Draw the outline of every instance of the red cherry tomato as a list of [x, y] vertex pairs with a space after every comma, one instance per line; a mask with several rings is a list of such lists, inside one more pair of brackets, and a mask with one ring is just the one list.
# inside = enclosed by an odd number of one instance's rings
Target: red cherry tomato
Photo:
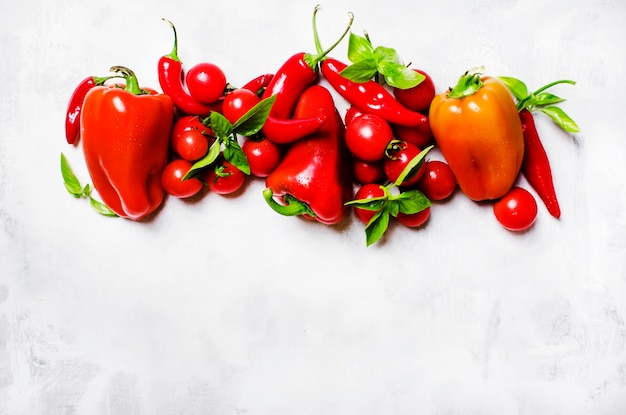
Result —
[[189, 161], [182, 159], [175, 159], [167, 164], [162, 173], [161, 178], [162, 185], [167, 194], [171, 195], [178, 198], [187, 198], [195, 195], [199, 193], [203, 187], [202, 181], [196, 177], [191, 177], [183, 181], [180, 181], [193, 165]]
[[176, 151], [178, 141], [182, 135], [190, 131], [196, 131], [208, 137], [209, 145], [212, 144], [214, 135], [211, 129], [203, 124], [198, 116], [187, 115], [189, 116], [183, 116], [176, 120], [171, 131], [171, 146], [174, 151]]
[[533, 195], [528, 191], [520, 187], [514, 186], [508, 193], [495, 203], [493, 208], [494, 214], [499, 223], [506, 229], [510, 231], [523, 231], [529, 229], [534, 223], [536, 219], [538, 210], [536, 201]]
[[[393, 183], [395, 183], [404, 169], [421, 151], [415, 144], [402, 141], [397, 141], [392, 145], [390, 150], [387, 151], [387, 156], [383, 162], [383, 166], [387, 179]], [[419, 169], [409, 174], [399, 186], [409, 186], [415, 184], [423, 175], [425, 170], [423, 162]]]
[[259, 97], [253, 92], [247, 89], [240, 88], [230, 92], [225, 96], [222, 107], [223, 114], [226, 119], [233, 124], [237, 121], [248, 111], [255, 105], [260, 102]]
[[[385, 196], [385, 191], [381, 187], [381, 185], [374, 183], [369, 183], [360, 187], [356, 192], [354, 198], [355, 200], [362, 199], [368, 199]], [[358, 219], [366, 225], [378, 211], [371, 210], [355, 207], [354, 211]]]
[[361, 184], [376, 183], [381, 183], [385, 176], [384, 170], [381, 162], [369, 162], [363, 161], [353, 157], [353, 177], [356, 182]]
[[424, 165], [424, 173], [416, 185], [422, 193], [432, 201], [438, 201], [443, 200], [451, 196], [456, 188], [457, 184], [455, 176], [447, 163], [437, 160], [427, 160]]
[[350, 152], [356, 157], [362, 160], [371, 162], [381, 160], [385, 155], [386, 148], [393, 138], [393, 133], [389, 123], [377, 115], [371, 114], [363, 114], [353, 119], [346, 127], [345, 136], [346, 144]]
[[412, 214], [407, 214], [399, 212], [396, 217], [399, 222], [405, 226], [412, 228], [420, 227], [426, 223], [430, 216], [430, 207], [427, 208], [419, 212]]
[[345, 125], [348, 125], [353, 120], [359, 116], [364, 114], [363, 113], [363, 112], [354, 106], [350, 106], [346, 111], [345, 118], [344, 116], [344, 121]]
[[212, 168], [207, 170], [204, 176], [210, 190], [221, 195], [227, 195], [237, 192], [243, 185], [247, 175], [225, 159], [222, 163]]
[[212, 63], [197, 63], [189, 69], [186, 74], [185, 80], [187, 88], [191, 96], [203, 103], [212, 103], [218, 101], [222, 96], [226, 87], [226, 76], [220, 67]]
[[209, 137], [203, 134], [198, 130], [188, 130], [181, 133], [176, 140], [175, 152], [182, 158], [189, 161], [197, 161], [206, 155], [210, 146]]
[[247, 139], [244, 143], [242, 149], [247, 158], [251, 175], [258, 177], [267, 177], [278, 165], [282, 158], [282, 152], [279, 146], [267, 139], [264, 138], [260, 140]]
[[432, 143], [433, 139], [432, 131], [428, 122], [414, 127], [403, 126], [399, 125], [392, 125], [392, 131], [397, 139], [415, 144], [418, 148], [425, 148]]
[[426, 77], [420, 84], [412, 88], [406, 89], [393, 88], [393, 92], [396, 99], [404, 106], [414, 111], [423, 112], [427, 112], [432, 101], [435, 96], [435, 86], [431, 77], [425, 72], [419, 69], [412, 69], [415, 71], [420, 73]]

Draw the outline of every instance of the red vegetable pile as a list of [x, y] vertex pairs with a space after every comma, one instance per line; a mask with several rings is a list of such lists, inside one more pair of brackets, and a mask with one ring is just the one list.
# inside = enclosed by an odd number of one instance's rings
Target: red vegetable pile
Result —
[[[272, 74], [260, 74], [241, 87], [232, 86], [223, 70], [215, 63], [201, 62], [186, 70], [178, 54], [176, 27], [166, 20], [174, 32], [174, 49], [158, 60], [158, 78], [162, 92], [141, 86], [133, 70], [118, 66], [112, 68], [113, 76], [85, 78], [71, 95], [66, 118], [66, 137], [68, 144], [81, 145], [92, 184], [82, 186], [61, 153], [61, 167], [66, 189], [76, 198], [87, 198], [98, 213], [140, 221], [155, 214], [166, 196], [181, 198], [200, 198], [209, 193], [235, 195], [247, 180], [262, 179], [266, 183], [262, 196], [268, 205], [281, 215], [300, 216], [327, 225], [336, 225], [353, 215], [365, 224], [366, 242], [368, 246], [382, 238], [392, 219], [412, 229], [426, 224], [433, 204], [450, 198], [458, 188], [471, 199], [491, 201], [496, 219], [510, 231], [529, 230], [537, 217], [537, 203], [531, 193], [515, 184], [521, 172], [555, 218], [561, 217], [548, 159], [533, 121], [533, 111], [542, 111], [568, 132], [578, 132], [578, 127], [556, 104], [564, 100], [544, 91], [557, 84], [573, 81], [556, 81], [530, 94], [524, 83], [512, 77], [484, 77], [481, 68], [464, 73], [456, 87], [437, 94], [432, 77], [422, 70], [402, 64], [395, 49], [381, 46], [374, 47], [367, 33], [362, 37], [351, 32], [352, 13], [347, 28], [333, 45], [323, 49], [316, 31], [317, 6], [313, 13], [315, 53], [296, 52]], [[348, 36], [348, 64], [330, 56], [335, 47]], [[441, 150], [442, 160], [427, 157], [434, 146]], [[345, 114], [339, 114], [336, 99], [343, 99], [348, 109]], [[101, 200], [91, 196], [94, 188]]]

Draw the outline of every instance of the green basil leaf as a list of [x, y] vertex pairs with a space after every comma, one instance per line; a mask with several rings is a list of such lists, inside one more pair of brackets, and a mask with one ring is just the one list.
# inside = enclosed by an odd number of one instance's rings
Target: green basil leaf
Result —
[[424, 149], [416, 156], [410, 161], [398, 177], [394, 183], [395, 186], [399, 186], [408, 178], [417, 173], [425, 159], [425, 157], [428, 153], [428, 152], [435, 146], [431, 145]]
[[539, 106], [543, 106], [555, 104], [565, 101], [566, 100], [550, 93], [543, 92], [545, 93], [540, 93], [534, 96], [531, 101], [533, 106], [537, 107]]
[[497, 78], [505, 84], [505, 85], [518, 100], [521, 100], [527, 97], [529, 93], [528, 89], [525, 83], [518, 79], [511, 77], [507, 77], [501, 76]]
[[259, 132], [265, 123], [272, 107], [272, 106], [276, 99], [275, 95], [264, 99], [258, 103], [248, 111], [238, 120], [235, 123], [232, 127], [232, 131], [242, 136], [249, 137]]
[[425, 79], [424, 75], [407, 67], [404, 65], [396, 63], [396, 64], [379, 65], [378, 71], [383, 75], [387, 84], [391, 87], [402, 89], [407, 89], [415, 87]]
[[102, 215], [105, 216], [113, 217], [117, 217], [118, 215], [114, 212], [107, 206], [103, 203], [97, 200], [90, 196], [88, 196], [89, 198], [91, 207], [97, 212]]
[[395, 196], [389, 199], [389, 200], [385, 207], [385, 208], [390, 215], [395, 217], [396, 215], [397, 217], [400, 208], [399, 204]]
[[366, 243], [368, 247], [378, 241], [384, 234], [388, 228], [390, 218], [389, 213], [384, 209], [375, 214], [372, 218], [367, 225], [365, 229], [366, 237]]
[[383, 209], [388, 198], [385, 194], [385, 196], [370, 198], [353, 200], [345, 203], [345, 205], [352, 206], [358, 208], [367, 210], [378, 211]]
[[540, 109], [540, 111], [547, 115], [561, 128], [566, 131], [572, 133], [576, 133], [581, 131], [578, 126], [561, 108], [554, 106], [546, 107]]
[[229, 136], [233, 131], [233, 125], [220, 113], [216, 111], [212, 111], [210, 114], [210, 127], [214, 133], [217, 137], [222, 138]]
[[405, 214], [414, 214], [420, 212], [425, 209], [431, 206], [431, 202], [421, 191], [417, 190], [409, 190], [398, 195], [395, 199], [399, 207], [399, 211]]
[[83, 195], [83, 187], [80, 182], [71, 169], [65, 156], [62, 152], [61, 155], [60, 161], [61, 167], [61, 171], [64, 182], [64, 185], [68, 192], [74, 197], [78, 198]]
[[377, 46], [374, 52], [375, 59], [378, 65], [393, 64], [399, 64], [398, 56], [396, 50], [392, 48], [381, 46]]
[[360, 83], [364, 83], [369, 81], [373, 79], [377, 72], [377, 67], [375, 61], [370, 59], [371, 60], [365, 60], [349, 65], [340, 72], [341, 75], [347, 79], [353, 82]]
[[374, 60], [375, 62], [374, 50], [369, 40], [364, 37], [355, 34], [351, 32], [349, 37], [348, 52], [348, 57], [349, 61], [353, 63], [357, 63], [366, 60]]
[[205, 168], [213, 163], [217, 159], [220, 154], [221, 150], [221, 138], [214, 141], [206, 155], [201, 159], [195, 162], [189, 170], [183, 177], [181, 180], [183, 181], [195, 175], [199, 171]]
[[250, 167], [246, 156], [239, 144], [234, 140], [226, 144], [223, 153], [225, 159], [244, 173], [248, 175], [250, 174]]

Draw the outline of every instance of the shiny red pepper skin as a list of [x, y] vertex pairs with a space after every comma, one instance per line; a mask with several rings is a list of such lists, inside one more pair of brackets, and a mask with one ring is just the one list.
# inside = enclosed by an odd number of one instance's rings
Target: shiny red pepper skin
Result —
[[[264, 195], [269, 204], [281, 214], [290, 214], [281, 211], [281, 207], [291, 198], [305, 205], [307, 209], [298, 213], [309, 219], [314, 219], [321, 223], [329, 225], [337, 224], [346, 216], [347, 208], [344, 204], [352, 198], [352, 181], [350, 156], [346, 148], [343, 135], [345, 130], [343, 122], [336, 108], [331, 93], [322, 85], [313, 85], [303, 92], [295, 110], [294, 117], [298, 119], [324, 115], [328, 120], [318, 131], [293, 143], [289, 148], [280, 164], [266, 179], [266, 188]], [[274, 197], [283, 202], [280, 206], [275, 205]]]
[[75, 144], [78, 140], [80, 136], [80, 114], [82, 110], [84, 98], [89, 91], [96, 86], [102, 85], [114, 76], [100, 77], [89, 76], [81, 81], [74, 90], [69, 100], [66, 114], [65, 129], [67, 144]]
[[245, 84], [242, 88], [249, 90], [253, 92], [258, 95], [263, 93], [273, 78], [275, 74], [262, 74], [251, 80]]
[[321, 71], [323, 76], [336, 91], [351, 104], [363, 112], [370, 112], [378, 115], [390, 123], [405, 126], [412, 127], [424, 124], [428, 122], [426, 115], [410, 110], [399, 103], [392, 94], [381, 85], [372, 80], [364, 83], [357, 83], [349, 80], [339, 73], [348, 65], [333, 58], [326, 58], [321, 65]]
[[527, 109], [522, 109], [519, 114], [522, 125], [525, 151], [521, 169], [523, 174], [529, 183], [539, 196], [544, 203], [549, 213], [556, 218], [560, 218], [561, 212], [554, 186], [550, 163], [547, 154], [537, 131], [532, 113]]
[[263, 93], [261, 99], [277, 96], [263, 128], [263, 133], [269, 140], [279, 144], [287, 144], [312, 133], [319, 129], [326, 120], [326, 115], [318, 115], [303, 119], [292, 119], [292, 114], [297, 102], [302, 93], [318, 79], [318, 74], [315, 68], [311, 67], [305, 60], [306, 54], [302, 52], [293, 55], [280, 67]]

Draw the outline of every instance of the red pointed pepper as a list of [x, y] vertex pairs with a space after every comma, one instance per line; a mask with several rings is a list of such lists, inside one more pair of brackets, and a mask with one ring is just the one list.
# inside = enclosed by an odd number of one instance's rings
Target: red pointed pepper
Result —
[[279, 213], [288, 216], [302, 215], [307, 218], [329, 225], [338, 223], [345, 217], [347, 208], [344, 204], [352, 198], [351, 162], [344, 140], [344, 125], [329, 91], [321, 85], [314, 85], [305, 90], [297, 104], [294, 115], [295, 119], [308, 118], [320, 115], [327, 117], [327, 122], [316, 132], [293, 143], [289, 148], [280, 164], [266, 179], [266, 188], [263, 193], [268, 204]]
[[164, 191], [161, 184], [161, 175], [167, 161], [168, 155], [170, 131], [172, 126], [174, 107], [170, 96], [140, 88], [136, 77], [131, 70], [121, 67], [112, 67], [112, 71], [120, 72], [126, 80], [126, 89], [115, 86], [98, 86], [91, 89], [85, 97], [81, 118], [81, 136], [86, 164], [93, 184], [104, 203], [119, 216], [134, 220], [140, 220], [151, 214], [161, 205], [164, 195]]
[[270, 140], [279, 144], [286, 144], [308, 135], [319, 129], [326, 120], [326, 115], [318, 115], [307, 118], [297, 119], [291, 118], [296, 104], [301, 94], [318, 79], [318, 63], [324, 59], [326, 55], [336, 47], [349, 31], [354, 17], [350, 14], [350, 23], [340, 38], [329, 48], [323, 51], [320, 45], [316, 25], [316, 16], [319, 6], [315, 6], [313, 17], [313, 25], [314, 37], [317, 50], [317, 55], [301, 52], [292, 55], [278, 70], [265, 90], [261, 98], [265, 99], [275, 95], [276, 99], [263, 128], [264, 135]]
[[381, 85], [373, 80], [367, 82], [361, 83], [354, 82], [341, 75], [341, 71], [348, 65], [334, 58], [326, 58], [321, 65], [321, 71], [323, 76], [335, 90], [351, 104], [361, 111], [375, 113], [390, 123], [409, 127], [413, 127], [423, 125], [427, 123], [429, 119], [425, 115], [407, 108], [400, 104], [394, 96]]

